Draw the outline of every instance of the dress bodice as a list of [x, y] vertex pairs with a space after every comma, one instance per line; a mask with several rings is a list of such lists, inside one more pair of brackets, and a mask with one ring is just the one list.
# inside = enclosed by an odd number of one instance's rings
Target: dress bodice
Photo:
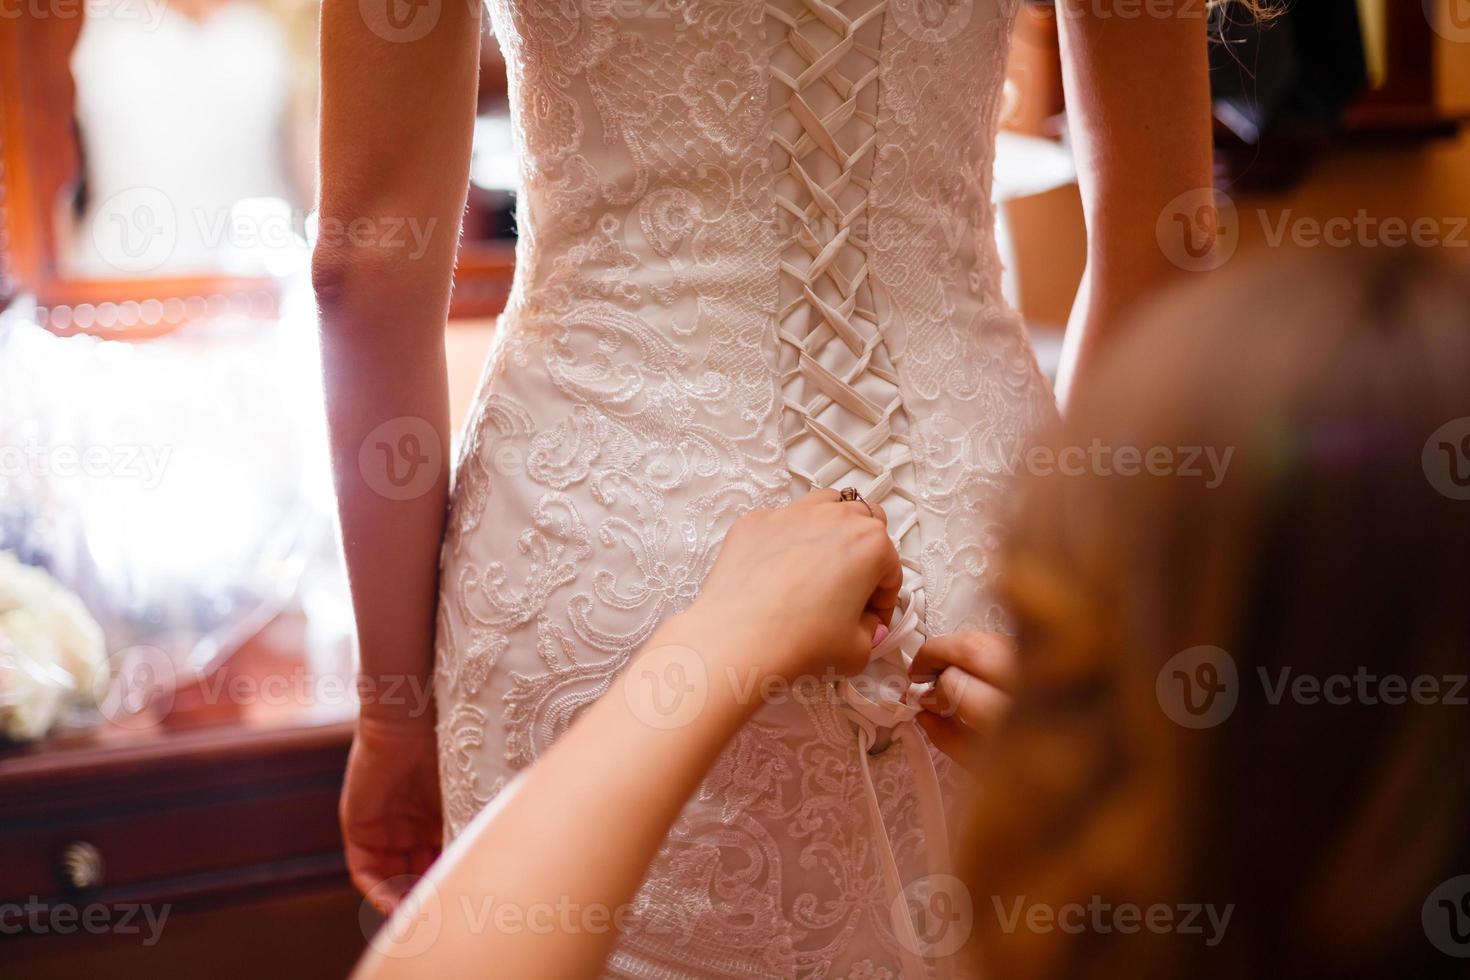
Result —
[[[998, 301], [999, 269], [991, 239], [990, 170], [1014, 6], [1009, 0], [491, 0], [493, 25], [505, 51], [522, 177], [518, 302], [534, 305], [592, 297], [628, 304], [676, 306], [704, 291], [727, 292], [736, 283], [758, 295], [776, 289], [776, 254], [813, 215], [801, 214], [815, 199], [827, 236], [849, 229], [869, 253], [893, 270], [990, 301]], [[758, 265], [763, 275], [747, 279], [732, 273]], [[849, 248], [838, 266], [849, 266], [858, 250]], [[759, 295], [759, 301], [774, 308], [774, 295]]]
[[[775, 505], [812, 486], [853, 486], [885, 507], [906, 568], [905, 613], [878, 652], [877, 675], [895, 677], [923, 634], [1004, 626], [989, 587], [1004, 498], [1025, 438], [1053, 409], [1019, 319], [1002, 299], [989, 184], [1014, 0], [489, 0], [506, 59], [521, 178], [516, 279], [459, 458], [443, 567], [437, 671], [445, 810], [451, 835], [564, 731], [664, 621], [696, 596], [732, 520], [750, 508]], [[637, 925], [608, 959], [608, 977], [913, 977], [934, 950], [895, 928], [894, 901], [928, 895], [934, 786], [929, 751], [910, 722], [903, 752], [879, 751], [881, 712], [854, 718], [847, 697], [769, 704], [737, 735], [671, 832], [636, 902]]]

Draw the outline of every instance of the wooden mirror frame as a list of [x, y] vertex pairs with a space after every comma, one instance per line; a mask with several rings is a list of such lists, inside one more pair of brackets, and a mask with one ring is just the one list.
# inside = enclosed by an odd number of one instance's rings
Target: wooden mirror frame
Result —
[[[1453, 136], [1464, 122], [1464, 114], [1445, 111], [1439, 104], [1439, 54], [1435, 33], [1424, 4], [1387, 0], [1383, 27], [1387, 74], [1381, 87], [1368, 89], [1348, 111], [1346, 122], [1349, 132], [1368, 135], [1434, 138]], [[1447, 4], [1454, 0], [1438, 0]]]
[[[88, 333], [116, 338], [142, 339], [167, 333], [201, 316], [234, 313], [270, 318], [278, 312], [282, 283], [272, 278], [220, 275], [147, 277], [79, 278], [63, 274], [53, 220], [62, 193], [78, 181], [81, 163], [74, 115], [75, 91], [69, 60], [82, 28], [84, 4], [77, 0], [69, 17], [55, 9], [40, 14], [29, 6], [18, 17], [0, 18], [0, 309], [21, 293], [36, 297], [36, 322], [60, 334]], [[513, 242], [463, 242], [455, 274], [450, 319], [491, 317], [503, 309], [510, 287], [514, 264]]]

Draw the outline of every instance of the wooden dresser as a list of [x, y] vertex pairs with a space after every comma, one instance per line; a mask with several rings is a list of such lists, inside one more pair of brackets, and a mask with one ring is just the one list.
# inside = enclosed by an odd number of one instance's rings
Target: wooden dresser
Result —
[[[304, 621], [286, 616], [274, 622], [230, 659], [212, 681], [240, 679], [240, 686], [180, 691], [156, 726], [110, 726], [33, 745], [0, 749], [0, 977], [53, 977], [324, 978], [345, 976], [379, 919], [363, 907], [346, 874], [336, 813], [355, 709], [346, 697], [319, 698], [320, 691], [340, 691], [345, 677], [325, 686], [304, 667]], [[220, 690], [275, 691], [274, 696], [220, 696]]]

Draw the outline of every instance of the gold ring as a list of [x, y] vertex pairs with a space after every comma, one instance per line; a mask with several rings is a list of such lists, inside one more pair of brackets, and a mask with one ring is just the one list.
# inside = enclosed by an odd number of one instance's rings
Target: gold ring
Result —
[[850, 487], [846, 487], [839, 490], [839, 500], [843, 502], [859, 502], [863, 503], [870, 516], [876, 518], [876, 515], [869, 504], [861, 495], [856, 488]]

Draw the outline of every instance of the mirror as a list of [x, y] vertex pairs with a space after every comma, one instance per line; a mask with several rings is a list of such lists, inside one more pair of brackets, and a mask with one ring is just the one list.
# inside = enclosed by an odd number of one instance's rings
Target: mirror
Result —
[[[26, 9], [0, 21], [0, 144], [3, 148], [0, 301], [22, 292], [36, 297], [38, 322], [59, 333], [82, 332], [141, 338], [161, 334], [199, 317], [227, 312], [267, 318], [276, 314], [283, 282], [307, 268], [306, 233], [315, 196], [318, 4], [305, 0], [122, 0], [100, 5], [76, 2], [49, 9]], [[487, 33], [471, 189], [451, 317], [493, 316], [503, 305], [512, 273], [514, 168], [505, 102], [505, 74], [495, 39]]]
[[150, 0], [122, 0], [105, 15], [85, 15], [69, 59], [77, 150], [77, 174], [56, 205], [57, 264], [64, 275], [77, 278], [286, 274], [286, 254], [298, 240], [314, 191], [315, 73], [310, 63], [315, 40], [315, 16], [298, 0], [174, 0], [166, 5]]

